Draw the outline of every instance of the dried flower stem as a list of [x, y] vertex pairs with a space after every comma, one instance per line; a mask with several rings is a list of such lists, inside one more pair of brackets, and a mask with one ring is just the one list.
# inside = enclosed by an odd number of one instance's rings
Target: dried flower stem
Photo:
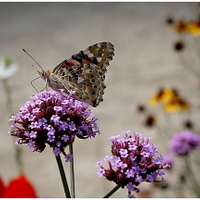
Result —
[[70, 170], [71, 184], [71, 190], [72, 198], [75, 198], [75, 180], [74, 165], [74, 160], [73, 147], [73, 143], [70, 143], [69, 146], [69, 152], [71, 156], [72, 154], [72, 161], [70, 163]]
[[60, 156], [61, 155], [55, 156], [56, 158], [56, 159], [59, 169], [59, 171], [60, 173], [63, 186], [66, 198], [71, 198], [71, 197], [67, 181], [66, 177], [62, 163]]
[[108, 198], [117, 191], [120, 187], [119, 185], [116, 185], [110, 192], [103, 197], [104, 198]]

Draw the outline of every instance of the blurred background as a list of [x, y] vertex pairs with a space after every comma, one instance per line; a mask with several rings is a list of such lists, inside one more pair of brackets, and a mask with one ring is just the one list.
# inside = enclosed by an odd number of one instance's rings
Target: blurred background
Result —
[[[188, 111], [181, 114], [171, 114], [170, 121], [166, 121], [166, 113], [160, 109], [149, 107], [149, 100], [162, 88], [174, 88], [193, 106], [189, 112], [190, 123], [198, 122], [199, 100], [199, 80], [197, 76], [186, 69], [180, 59], [180, 54], [174, 46], [176, 41], [185, 40], [181, 34], [171, 28], [172, 18], [178, 20], [183, 19], [188, 21], [197, 19], [200, 9], [198, 3], [97, 3], [38, 3], [0, 3], [0, 58], [9, 57], [13, 63], [17, 63], [19, 67], [18, 71], [12, 76], [8, 77], [5, 85], [4, 78], [1, 79], [0, 86], [0, 175], [6, 184], [13, 178], [17, 176], [18, 172], [14, 156], [14, 145], [13, 138], [7, 134], [9, 127], [9, 105], [13, 113], [17, 113], [19, 108], [36, 92], [31, 85], [31, 81], [38, 76], [37, 71], [37, 65], [22, 51], [23, 47], [36, 59], [45, 70], [51, 70], [63, 60], [92, 44], [104, 41], [111, 41], [115, 46], [115, 55], [106, 75], [104, 101], [96, 108], [90, 107], [97, 119], [101, 134], [94, 139], [82, 140], [77, 139], [74, 145], [76, 178], [76, 187], [77, 197], [100, 198], [114, 187], [114, 183], [108, 181], [104, 178], [97, 176], [96, 162], [103, 159], [106, 155], [110, 155], [110, 142], [107, 138], [113, 135], [118, 135], [127, 130], [140, 133], [144, 136], [150, 136], [154, 138], [150, 141], [155, 144], [162, 155], [167, 155], [169, 141], [174, 132], [166, 139], [160, 135], [158, 129], [151, 126], [155, 120], [145, 123], [150, 113], [165, 124], [165, 128], [172, 127], [171, 123], [175, 124], [175, 133], [184, 129], [180, 124], [188, 118]], [[26, 175], [35, 187], [39, 197], [64, 197], [64, 195], [56, 162], [51, 150], [48, 146], [43, 153], [32, 152], [27, 146], [22, 146], [22, 158]], [[145, 197], [198, 197], [191, 189], [185, 186], [173, 189], [173, 182], [169, 182], [169, 187], [164, 189], [157, 188], [151, 184], [140, 184]], [[173, 170], [166, 175], [167, 180], [173, 178], [175, 183], [181, 180], [176, 175], [181, 167], [179, 160]], [[194, 50], [192, 44], [198, 44], [199, 36], [185, 36], [190, 48], [187, 54]], [[126, 189], [120, 189], [111, 197], [127, 197]], [[44, 83], [41, 79], [33, 83], [38, 90], [43, 89]], [[7, 105], [8, 101], [5, 87], [10, 89], [11, 104]], [[194, 64], [188, 60], [190, 64], [198, 69], [198, 64]], [[65, 163], [66, 171], [68, 170], [68, 163]], [[145, 109], [146, 113], [138, 112]], [[142, 197], [142, 193], [135, 196]]]

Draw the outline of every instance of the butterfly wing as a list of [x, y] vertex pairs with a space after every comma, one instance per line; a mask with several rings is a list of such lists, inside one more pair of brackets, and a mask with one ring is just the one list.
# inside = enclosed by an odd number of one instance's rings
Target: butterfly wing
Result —
[[78, 100], [86, 102], [95, 107], [103, 100], [102, 95], [103, 97], [105, 87], [104, 82], [105, 77], [105, 73], [109, 64], [109, 61], [113, 59], [114, 53], [114, 46], [109, 42], [103, 42], [92, 45], [76, 54], [72, 55], [71, 58], [65, 60], [56, 67], [54, 69], [52, 72], [53, 76], [59, 78], [59, 82], [63, 85], [58, 88], [64, 87], [67, 91], [71, 90], [75, 91], [74, 97]]
[[55, 67], [52, 72], [56, 74], [60, 69], [61, 68], [66, 67], [66, 68], [70, 66], [88, 63], [92, 63], [94, 64], [105, 73], [110, 61], [113, 59], [114, 53], [114, 46], [112, 43], [108, 42], [100, 42], [102, 43], [97, 43], [88, 47], [85, 49], [76, 54], [72, 55], [71, 58], [65, 60]]
[[[104, 80], [104, 75], [94, 64], [88, 63], [89, 64], [85, 64], [68, 67], [68, 69], [62, 68], [60, 69], [58, 74], [57, 74], [59, 78], [59, 81], [62, 85], [67, 91], [72, 90], [75, 92], [74, 97], [75, 98], [80, 101], [86, 102], [95, 107], [99, 104], [99, 102], [103, 100], [102, 97], [105, 86], [103, 82]], [[62, 74], [66, 74], [63, 77]]]

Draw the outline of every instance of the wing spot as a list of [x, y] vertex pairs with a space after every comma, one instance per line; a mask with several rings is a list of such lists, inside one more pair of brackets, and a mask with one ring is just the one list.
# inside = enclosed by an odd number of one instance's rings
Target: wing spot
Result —
[[89, 81], [94, 83], [95, 81], [95, 79], [92, 79]]
[[96, 93], [94, 90], [90, 92], [92, 95], [95, 95]]
[[101, 57], [97, 57], [96, 60], [99, 62], [101, 62], [102, 58]]

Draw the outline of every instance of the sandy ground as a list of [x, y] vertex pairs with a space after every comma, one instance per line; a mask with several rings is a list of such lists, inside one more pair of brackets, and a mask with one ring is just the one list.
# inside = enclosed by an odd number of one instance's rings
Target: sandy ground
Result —
[[[113, 135], [117, 135], [126, 130], [137, 131], [144, 135], [155, 136], [154, 132], [144, 128], [141, 124], [141, 119], [136, 110], [137, 103], [147, 103], [149, 98], [156, 92], [159, 86], [172, 86], [177, 87], [186, 95], [197, 84], [195, 79], [187, 74], [181, 67], [178, 58], [171, 49], [172, 43], [177, 37], [165, 24], [165, 18], [172, 15], [176, 17], [193, 17], [194, 5], [190, 3], [0, 3], [0, 56], [8, 55], [21, 66], [19, 72], [8, 81], [12, 89], [13, 108], [15, 112], [36, 92], [29, 82], [37, 76], [37, 70], [32, 67], [33, 61], [20, 50], [24, 48], [46, 69], [53, 69], [59, 62], [91, 44], [102, 41], [110, 41], [115, 45], [116, 53], [114, 59], [111, 63], [106, 76], [106, 88], [103, 102], [96, 108], [91, 108], [95, 116], [99, 118], [98, 124], [102, 134], [93, 139], [76, 141], [74, 150], [76, 155], [75, 162], [76, 172], [77, 197], [101, 197], [107, 192], [114, 187], [113, 183], [107, 181], [102, 178], [98, 178], [96, 174], [98, 170], [95, 166], [96, 162], [100, 160], [106, 155], [110, 153], [110, 142], [107, 138]], [[48, 147], [42, 154], [32, 153], [28, 147], [23, 146], [23, 157], [26, 174], [36, 187], [39, 197], [64, 197], [55, 158]], [[18, 174], [14, 159], [13, 138], [7, 135], [8, 127], [8, 117], [5, 107], [5, 98], [2, 84], [0, 84], [1, 97], [0, 102], [0, 150], [0, 174], [6, 182]], [[120, 190], [112, 197], [126, 197], [126, 190]], [[37, 88], [43, 88], [44, 84], [41, 80], [35, 82]], [[154, 141], [159, 147], [159, 137]]]

